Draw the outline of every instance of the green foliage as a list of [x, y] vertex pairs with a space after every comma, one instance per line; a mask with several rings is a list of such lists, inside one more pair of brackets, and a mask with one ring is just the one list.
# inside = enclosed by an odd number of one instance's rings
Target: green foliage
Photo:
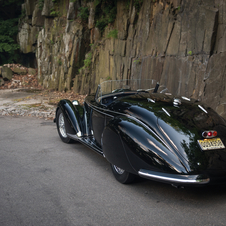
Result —
[[13, 62], [16, 58], [15, 54], [15, 50], [19, 49], [19, 45], [16, 42], [14, 37], [15, 37], [18, 31], [18, 29], [17, 25], [18, 19], [16, 18], [17, 19], [1, 20], [0, 21], [0, 59], [2, 62], [3, 63], [9, 63]]
[[[138, 14], [140, 10], [143, 3], [143, 0], [134, 0], [134, 5], [136, 9], [138, 12]], [[154, 2], [155, 0], [152, 1]]]
[[[91, 53], [87, 53], [89, 54], [87, 55], [85, 60], [84, 61], [84, 66], [78, 70], [80, 74], [82, 73], [84, 69], [88, 69], [90, 67], [92, 60], [92, 52], [89, 52]], [[84, 74], [83, 76], [85, 76]]]
[[110, 5], [105, 5], [105, 8], [104, 6], [103, 11], [105, 15], [105, 17], [108, 23], [113, 23], [116, 17], [117, 12], [117, 8], [116, 6], [112, 7], [112, 5], [108, 4]]
[[50, 14], [51, 16], [55, 17], [59, 16], [59, 11], [57, 11], [53, 8], [52, 7]]
[[114, 39], [118, 38], [118, 31], [119, 30], [115, 29], [113, 30], [112, 30], [108, 33], [107, 38], [116, 38]]
[[19, 18], [21, 14], [21, 6], [24, 2], [24, 0], [0, 0], [0, 64], [16, 62], [16, 61], [18, 57], [17, 51], [19, 48], [19, 46], [16, 41], [16, 37], [18, 32], [18, 24]]
[[60, 17], [61, 15], [60, 16], [60, 11], [59, 4], [60, 0], [52, 0], [52, 1], [54, 4], [52, 8], [51, 9], [50, 16], [55, 17]]
[[107, 25], [113, 23], [115, 20], [117, 12], [117, 0], [96, 0], [95, 3], [95, 15], [96, 27], [100, 29], [101, 32], [103, 32], [103, 31]]
[[24, 18], [26, 15], [26, 11], [23, 9], [21, 13], [20, 18]]
[[130, 0], [127, 0], [126, 5], [126, 10], [129, 11], [130, 4]]
[[18, 21], [18, 18], [13, 18], [15, 19], [1, 20], [0, 21], [0, 35], [7, 36], [9, 37], [7, 38], [13, 37], [11, 36], [17, 35], [18, 29], [17, 25]]
[[[0, 36], [1, 43], [0, 44], [0, 53], [5, 51], [6, 52], [13, 52], [11, 51], [16, 50], [20, 47], [18, 46], [20, 45], [12, 43], [12, 40], [10, 39], [6, 40], [2, 39], [2, 36]], [[2, 42], [3, 40], [3, 44]]]
[[96, 21], [96, 27], [101, 31], [103, 31], [108, 24], [104, 17], [100, 18], [100, 19]]
[[4, 0], [0, 0], [0, 3], [2, 10], [0, 11], [4, 10], [5, 12], [11, 9], [12, 12], [12, 9], [21, 10], [21, 6], [24, 2], [24, 0], [6, 0], [8, 1]]
[[74, 2], [74, 3], [78, 0], [70, 0], [70, 2]]
[[59, 66], [61, 66], [63, 64], [60, 58], [58, 61]]
[[84, 61], [84, 66], [82, 67], [78, 70], [80, 74], [82, 73], [84, 69], [89, 69], [92, 62], [93, 53], [97, 46], [96, 44], [90, 44], [91, 50], [86, 56], [85, 60]]
[[95, 8], [97, 6], [101, 3], [101, 0], [95, 0], [94, 4]]
[[89, 16], [89, 11], [88, 7], [80, 7], [79, 10], [80, 11], [78, 15], [78, 17], [80, 17], [83, 21], [87, 21]]
[[133, 61], [135, 64], [140, 64], [141, 63], [141, 59], [138, 59]]
[[192, 55], [192, 51], [189, 51], [188, 54], [189, 55], [191, 56]]
[[89, 68], [91, 63], [92, 57], [92, 53], [88, 53], [88, 55], [86, 59], [84, 61], [84, 66], [85, 68]]
[[42, 10], [44, 5], [44, 0], [38, 0], [38, 6], [39, 10]]

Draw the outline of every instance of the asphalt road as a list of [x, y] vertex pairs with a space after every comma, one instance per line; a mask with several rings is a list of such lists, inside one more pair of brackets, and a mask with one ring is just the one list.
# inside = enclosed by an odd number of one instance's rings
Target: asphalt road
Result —
[[0, 117], [0, 226], [7, 226], [58, 226], [76, 225], [80, 226], [131, 225], [153, 226], [162, 225], [226, 225], [226, 186], [194, 189], [178, 189], [166, 184], [143, 180], [131, 185], [123, 185], [117, 182], [112, 175], [109, 165], [102, 157], [80, 144], [63, 144], [58, 136], [55, 124], [49, 121], [33, 118], [24, 118]]

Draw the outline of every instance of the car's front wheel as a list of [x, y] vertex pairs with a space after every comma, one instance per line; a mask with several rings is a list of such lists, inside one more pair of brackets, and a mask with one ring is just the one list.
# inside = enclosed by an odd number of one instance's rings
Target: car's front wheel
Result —
[[115, 176], [116, 180], [123, 184], [128, 184], [133, 182], [135, 178], [135, 175], [128, 172], [123, 169], [120, 168], [115, 165], [111, 164], [111, 168], [114, 176]]
[[68, 143], [72, 142], [72, 139], [69, 138], [66, 131], [65, 123], [65, 119], [61, 109], [60, 108], [57, 112], [57, 116], [56, 121], [58, 133], [61, 139], [64, 143]]

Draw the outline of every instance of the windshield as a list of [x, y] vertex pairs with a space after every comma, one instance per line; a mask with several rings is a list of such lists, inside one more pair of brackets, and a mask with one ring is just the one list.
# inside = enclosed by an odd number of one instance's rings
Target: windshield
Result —
[[164, 93], [168, 92], [168, 89], [164, 86], [158, 84], [156, 80], [150, 79], [143, 80], [139, 79], [134, 79], [132, 80], [111, 80], [102, 82], [98, 87], [98, 89], [96, 95], [96, 99], [98, 99], [104, 96], [112, 94], [113, 95], [121, 93], [129, 93], [146, 91], [147, 92], [151, 92], [153, 93], [157, 88], [157, 92], [160, 93]]

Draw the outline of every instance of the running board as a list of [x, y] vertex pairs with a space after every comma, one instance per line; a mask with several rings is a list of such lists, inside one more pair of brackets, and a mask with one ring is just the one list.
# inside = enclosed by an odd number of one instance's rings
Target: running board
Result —
[[76, 135], [71, 134], [67, 133], [68, 137], [72, 139], [81, 143], [90, 148], [99, 154], [103, 156], [103, 152], [102, 149], [97, 146], [94, 142], [94, 141], [91, 140], [90, 137], [87, 136], [83, 137], [79, 137]]

